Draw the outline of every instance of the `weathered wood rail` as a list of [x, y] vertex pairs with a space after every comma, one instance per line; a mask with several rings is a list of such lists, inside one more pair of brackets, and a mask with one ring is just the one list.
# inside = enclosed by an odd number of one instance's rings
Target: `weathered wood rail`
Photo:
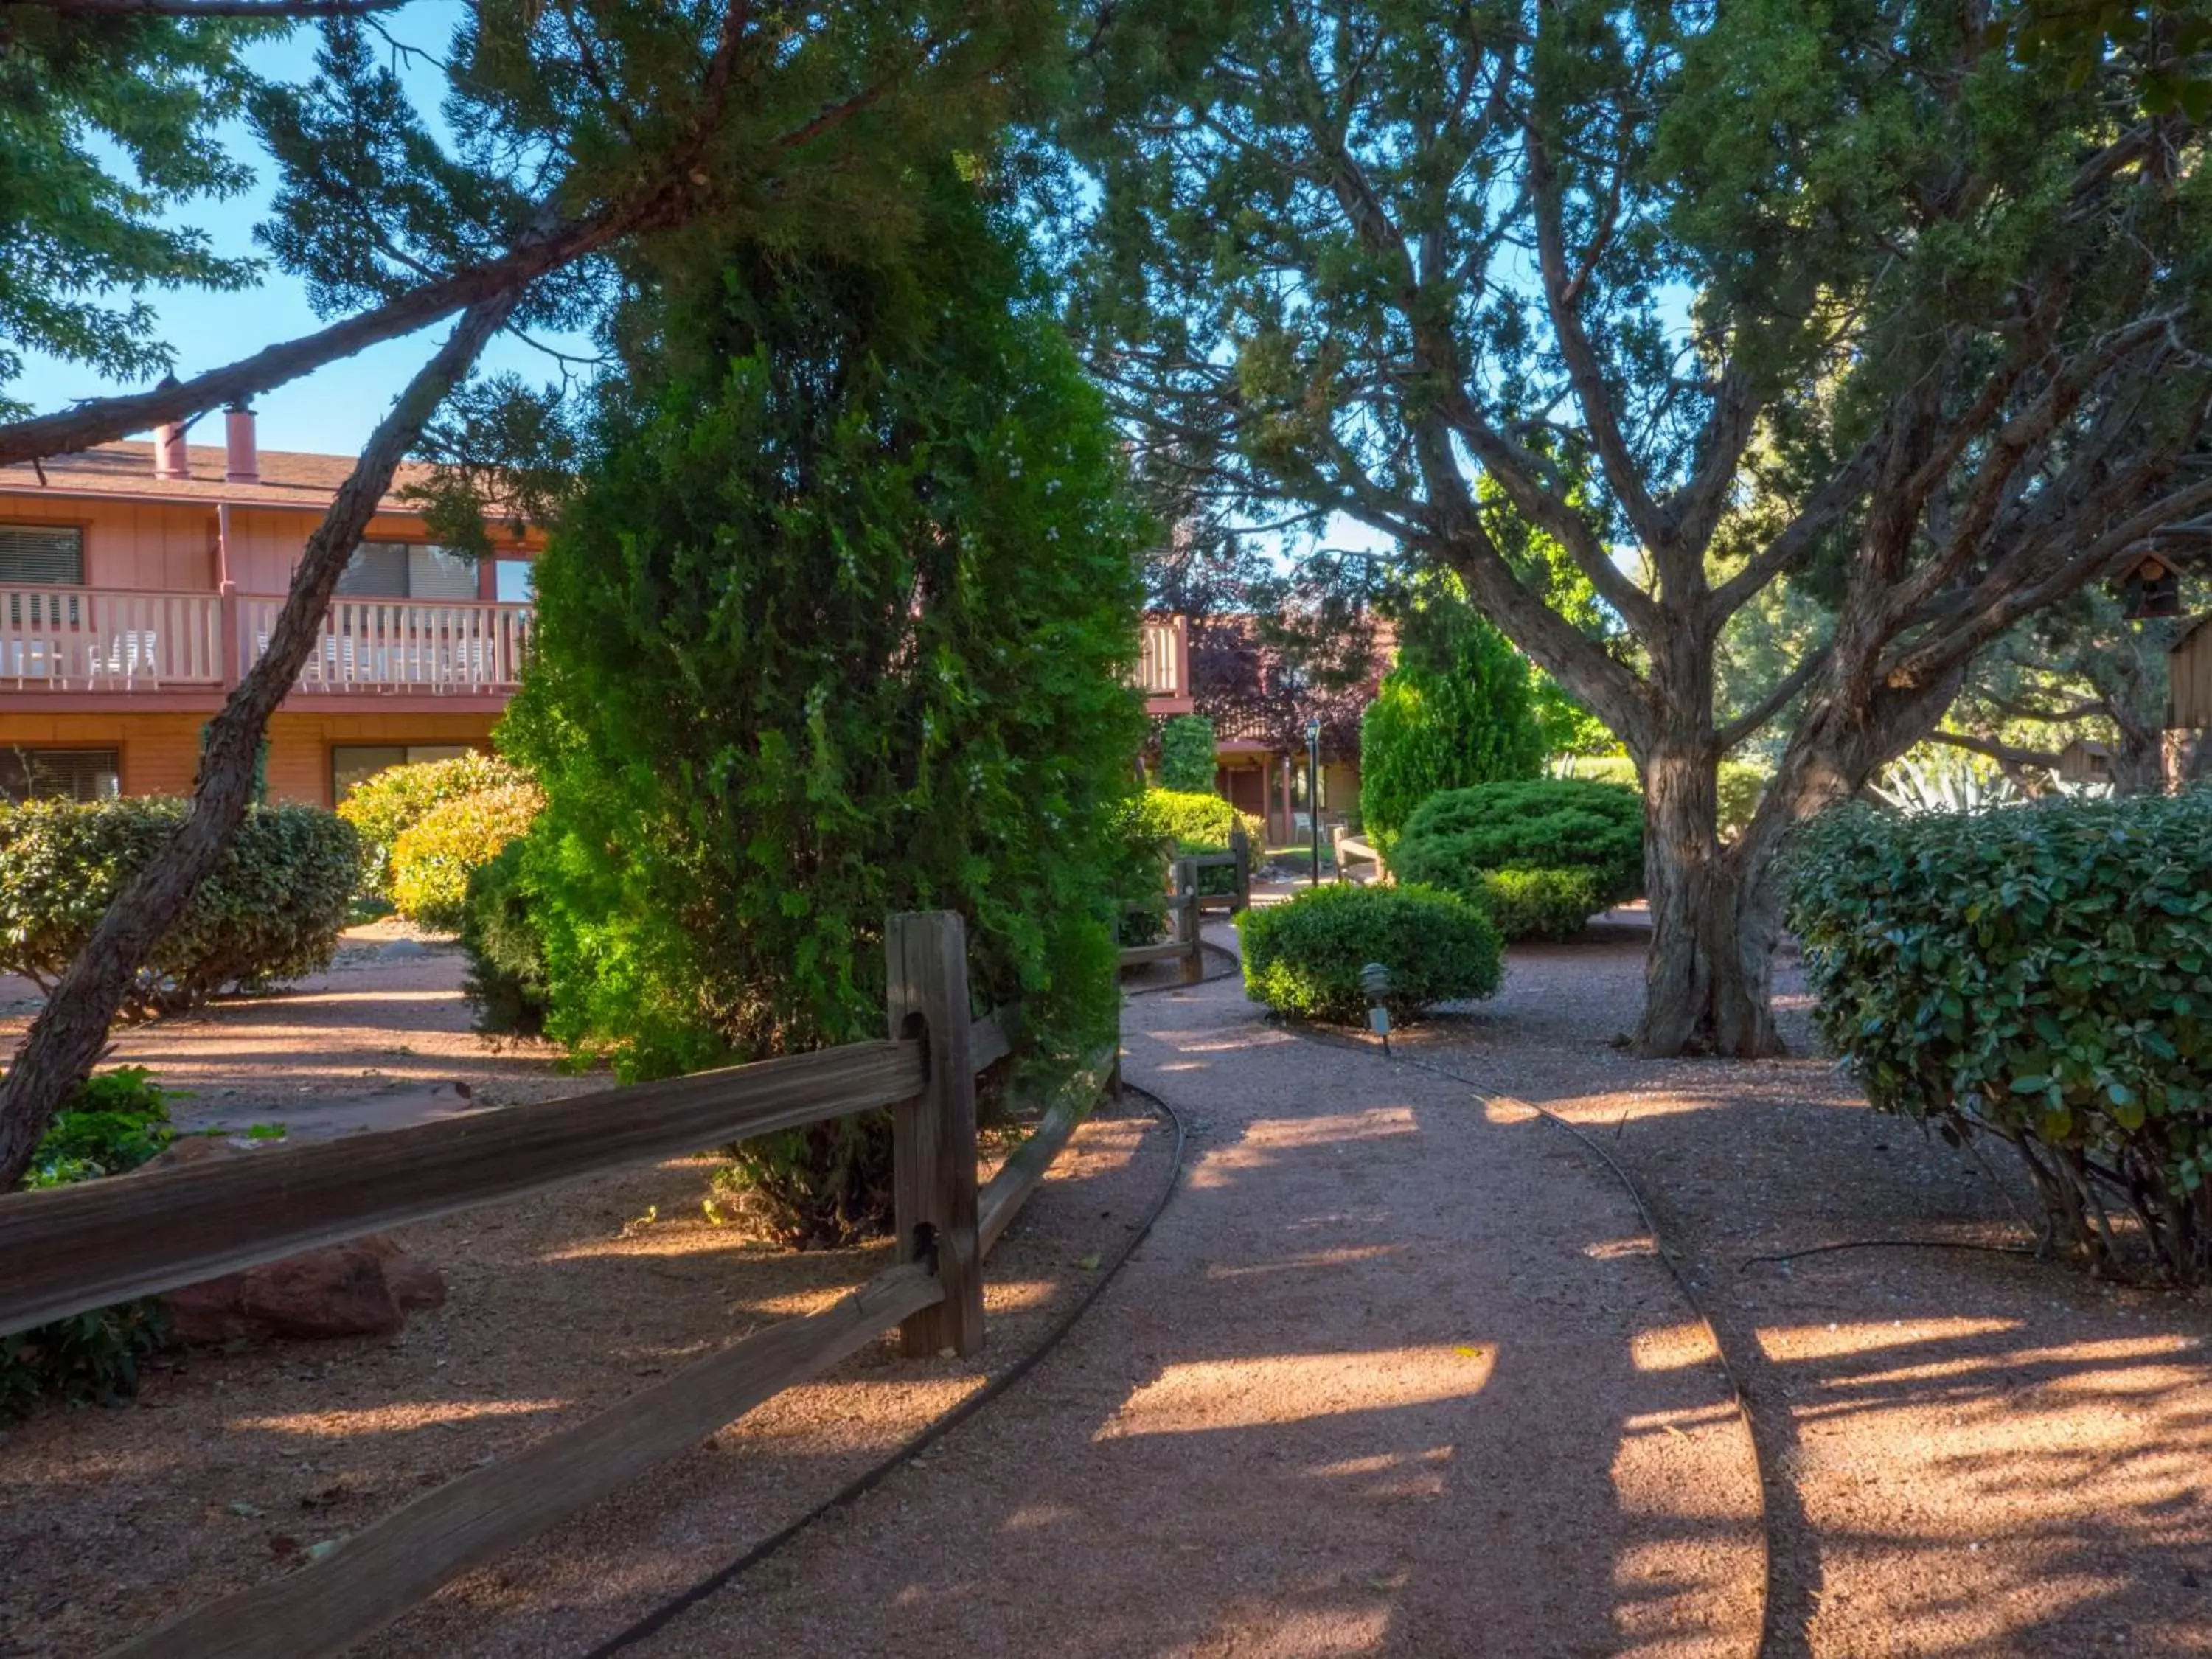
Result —
[[[1229, 852], [1180, 855], [1170, 860], [1167, 904], [1170, 936], [1164, 942], [1127, 947], [1120, 951], [1120, 965], [1124, 968], [1165, 960], [1181, 961], [1182, 983], [1194, 984], [1204, 976], [1200, 930], [1203, 915], [1210, 911], [1237, 915], [1250, 906], [1251, 854], [1249, 838], [1240, 824], [1232, 830]], [[1200, 893], [1198, 871], [1225, 867], [1234, 872], [1230, 892]], [[1129, 914], [1150, 914], [1152, 905], [1131, 905]]]
[[[1012, 1052], [1018, 1010], [970, 1019], [963, 927], [957, 915], [920, 912], [889, 919], [887, 1038], [552, 1103], [0, 1199], [0, 1334], [371, 1231], [514, 1198], [585, 1177], [886, 1105], [894, 1108], [896, 1220], [902, 1261], [822, 1310], [756, 1333], [514, 1455], [459, 1476], [349, 1537], [326, 1555], [287, 1575], [200, 1607], [111, 1651], [161, 1659], [299, 1659], [343, 1651], [465, 1571], [526, 1540], [897, 1325], [908, 1355], [975, 1352], [983, 1340], [981, 1264], [1097, 1097], [1083, 1083], [1064, 1094], [987, 1186], [977, 1183], [975, 1076]], [[1112, 1050], [1097, 1056], [1084, 1079], [1102, 1085], [1115, 1073]]]

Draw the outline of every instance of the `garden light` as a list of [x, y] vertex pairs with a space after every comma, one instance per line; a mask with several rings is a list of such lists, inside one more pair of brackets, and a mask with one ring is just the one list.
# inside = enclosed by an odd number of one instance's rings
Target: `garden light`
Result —
[[1370, 1028], [1388, 1048], [1390, 1028], [1387, 1004], [1391, 988], [1391, 976], [1387, 966], [1379, 963], [1369, 963], [1359, 972], [1360, 983], [1370, 1001], [1369, 1020]]

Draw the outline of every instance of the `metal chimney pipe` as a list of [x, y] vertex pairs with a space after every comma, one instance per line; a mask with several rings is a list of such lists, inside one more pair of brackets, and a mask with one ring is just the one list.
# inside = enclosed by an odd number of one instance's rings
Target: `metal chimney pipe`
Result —
[[157, 479], [169, 480], [187, 478], [190, 475], [184, 425], [179, 422], [168, 422], [157, 427], [155, 431], [154, 475]]
[[225, 481], [234, 483], [258, 483], [255, 416], [250, 407], [236, 406], [226, 410], [225, 420], [227, 452]]

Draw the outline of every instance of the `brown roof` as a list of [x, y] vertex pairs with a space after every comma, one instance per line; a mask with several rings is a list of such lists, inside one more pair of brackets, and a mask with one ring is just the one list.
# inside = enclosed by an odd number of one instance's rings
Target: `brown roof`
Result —
[[[153, 476], [153, 443], [118, 441], [90, 449], [0, 468], [0, 494], [21, 496], [86, 497], [264, 507], [290, 507], [319, 511], [326, 507], [355, 465], [356, 457], [260, 449], [258, 455], [258, 483], [225, 483], [226, 451], [222, 446], [187, 445], [188, 478], [162, 480]], [[395, 486], [422, 476], [428, 469], [412, 463], [401, 465]], [[381, 509], [392, 513], [415, 510], [387, 493]]]

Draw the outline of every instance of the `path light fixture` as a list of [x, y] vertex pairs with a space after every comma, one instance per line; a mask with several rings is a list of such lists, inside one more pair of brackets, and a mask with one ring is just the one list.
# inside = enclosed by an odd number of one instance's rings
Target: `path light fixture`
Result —
[[1318, 714], [1309, 716], [1305, 729], [1309, 757], [1309, 811], [1311, 851], [1310, 884], [1317, 888], [1320, 881], [1321, 848], [1318, 799], [1322, 722]]
[[1390, 1026], [1387, 1001], [1391, 988], [1391, 975], [1386, 965], [1379, 963], [1369, 963], [1359, 970], [1359, 978], [1362, 988], [1370, 1004], [1369, 1019], [1370, 1029], [1382, 1042], [1386, 1053], [1389, 1049]]

